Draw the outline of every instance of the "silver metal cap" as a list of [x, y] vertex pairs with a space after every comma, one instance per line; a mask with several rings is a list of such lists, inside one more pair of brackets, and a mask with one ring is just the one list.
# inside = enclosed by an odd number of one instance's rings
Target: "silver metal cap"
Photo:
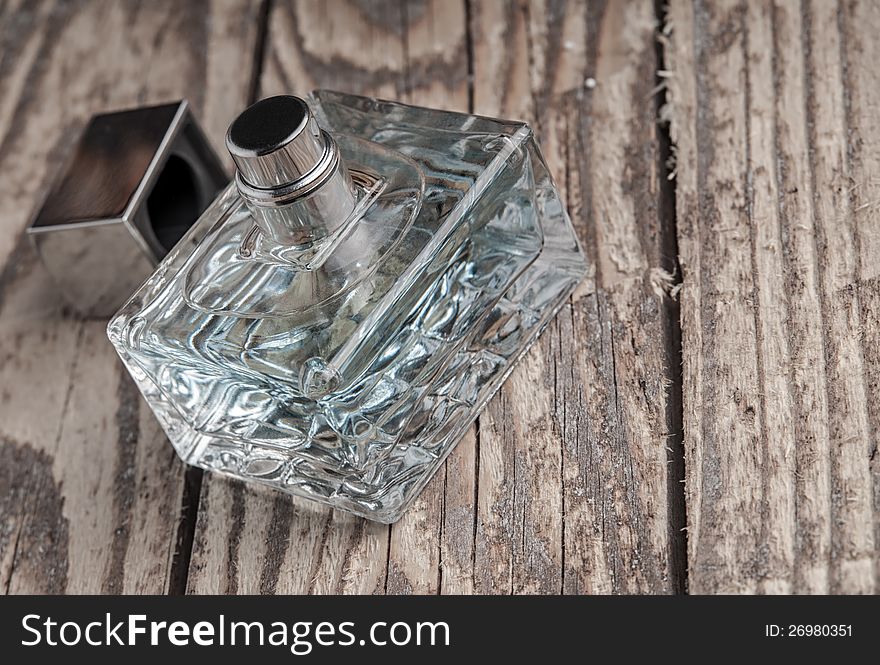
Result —
[[329, 147], [328, 142], [311, 113], [307, 103], [300, 98], [285, 95], [267, 98], [257, 102], [242, 112], [230, 126], [226, 138], [226, 145], [244, 182], [256, 189], [275, 189], [301, 180], [323, 165]]
[[28, 230], [43, 262], [64, 296], [82, 315], [102, 317], [112, 315], [151, 273], [156, 265], [195, 222], [229, 180], [222, 164], [193, 118], [185, 101], [95, 115], [82, 133], [71, 158], [50, 191]]
[[279, 246], [294, 247], [293, 254], [301, 256], [314, 254], [314, 249], [342, 227], [355, 208], [358, 198], [357, 190], [343, 161], [336, 141], [319, 126], [307, 103], [298, 97], [285, 95], [263, 99], [243, 111], [229, 127], [226, 138], [226, 145], [237, 167], [235, 182], [262, 232]]

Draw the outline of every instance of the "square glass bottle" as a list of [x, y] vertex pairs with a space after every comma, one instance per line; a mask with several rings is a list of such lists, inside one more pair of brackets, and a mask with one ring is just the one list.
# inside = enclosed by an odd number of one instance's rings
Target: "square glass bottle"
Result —
[[208, 470], [259, 482], [385, 523], [398, 519], [587, 271], [586, 264], [569, 219], [528, 125], [320, 90], [305, 100], [287, 96], [264, 99], [242, 113], [231, 126], [226, 141], [238, 169], [234, 180], [108, 325], [110, 338], [182, 459]]

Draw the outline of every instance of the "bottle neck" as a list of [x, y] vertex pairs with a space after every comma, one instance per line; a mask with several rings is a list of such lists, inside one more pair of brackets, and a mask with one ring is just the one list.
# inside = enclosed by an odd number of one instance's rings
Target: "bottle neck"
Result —
[[237, 167], [236, 180], [237, 188], [250, 209], [261, 232], [269, 253], [278, 260], [304, 265], [338, 234], [352, 215], [358, 202], [358, 191], [342, 159], [337, 144], [329, 134], [321, 129], [305, 101], [290, 95], [263, 99], [245, 110], [230, 126], [226, 139], [227, 147]]
[[296, 97], [283, 96], [264, 99], [247, 109], [230, 125], [225, 141], [236, 167], [235, 181], [242, 198], [246, 201], [261, 232], [259, 253], [268, 255], [271, 259], [307, 268], [324, 255], [322, 250], [333, 245], [334, 235], [338, 235], [355, 210], [358, 202], [358, 192], [344, 163], [333, 137], [321, 129], [305, 101]]
[[307, 251], [326, 242], [341, 229], [353, 212], [357, 204], [357, 190], [344, 163], [340, 159], [335, 169], [321, 184], [307, 195], [276, 203], [254, 200], [239, 189], [264, 237], [272, 243], [293, 250], [300, 248]]

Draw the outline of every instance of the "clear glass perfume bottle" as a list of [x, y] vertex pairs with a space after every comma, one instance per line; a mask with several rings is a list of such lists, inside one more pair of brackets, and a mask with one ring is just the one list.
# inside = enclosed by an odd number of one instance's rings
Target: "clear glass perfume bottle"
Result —
[[228, 130], [227, 144], [238, 169], [234, 180], [108, 325], [109, 336], [180, 456], [187, 462], [217, 472], [260, 482], [383, 522], [396, 521], [587, 271], [573, 228], [527, 124], [427, 109], [320, 90], [304, 101], [294, 97], [270, 97], [245, 110]]

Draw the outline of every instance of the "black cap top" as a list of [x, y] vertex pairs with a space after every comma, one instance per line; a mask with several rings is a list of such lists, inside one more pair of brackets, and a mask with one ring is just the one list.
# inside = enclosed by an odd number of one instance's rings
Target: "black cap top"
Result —
[[242, 112], [229, 128], [228, 135], [228, 144], [230, 151], [240, 151], [248, 155], [262, 155], [275, 150], [289, 142], [304, 129], [310, 114], [308, 107], [304, 101], [294, 96], [277, 96], [260, 100]]
[[253, 187], [270, 189], [293, 183], [308, 173], [319, 164], [326, 148], [322, 134], [305, 101], [295, 96], [277, 96], [260, 100], [242, 112], [229, 128], [226, 139], [226, 145], [244, 181]]

